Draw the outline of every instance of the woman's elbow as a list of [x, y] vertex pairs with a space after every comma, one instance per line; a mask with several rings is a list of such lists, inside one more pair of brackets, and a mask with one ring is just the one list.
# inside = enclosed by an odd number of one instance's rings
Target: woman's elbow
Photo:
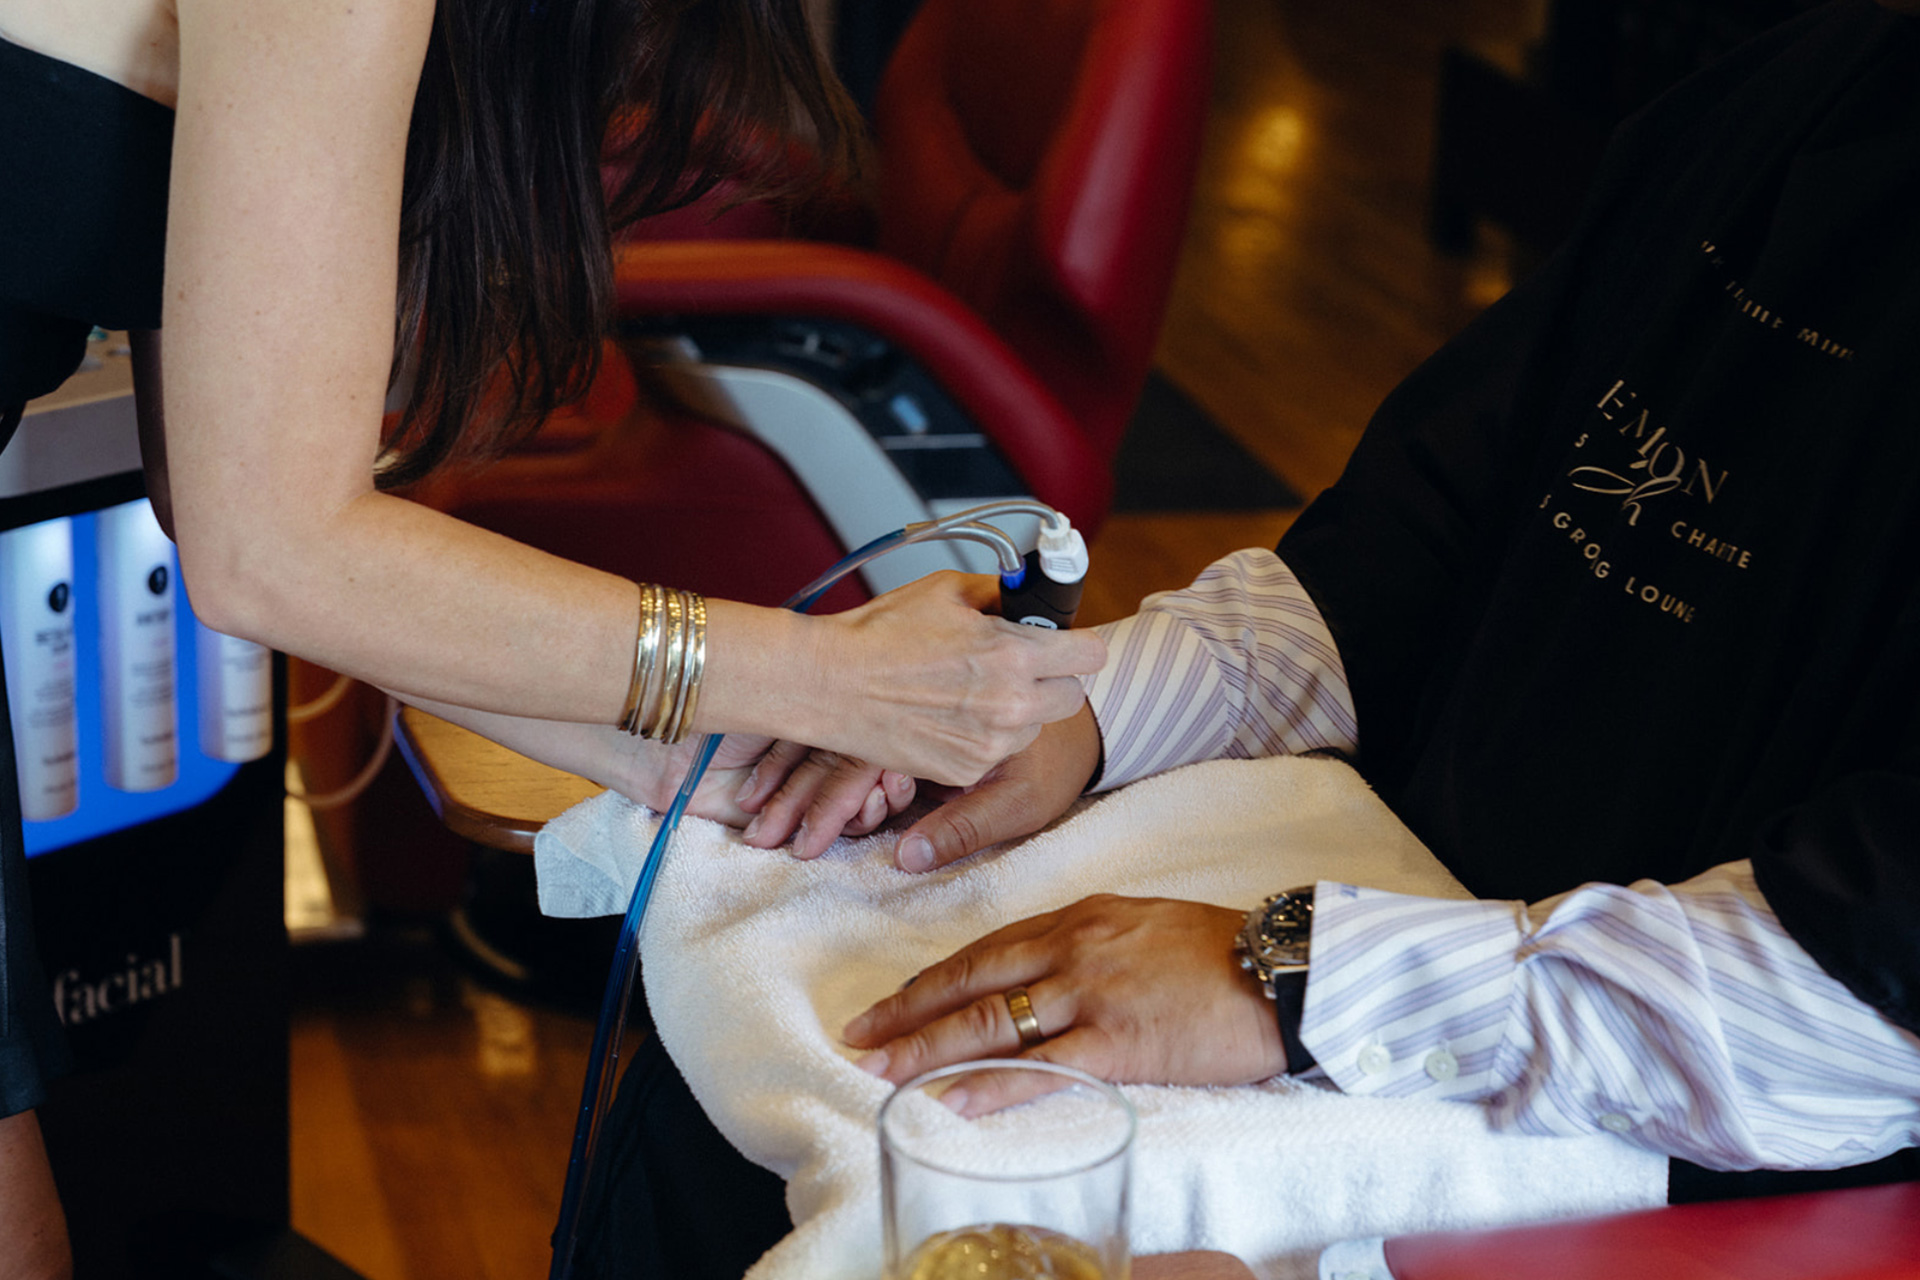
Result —
[[209, 544], [209, 539], [186, 536], [177, 541], [181, 575], [194, 615], [209, 628], [223, 634], [272, 645], [273, 619], [284, 611], [274, 600], [273, 575], [260, 552]]

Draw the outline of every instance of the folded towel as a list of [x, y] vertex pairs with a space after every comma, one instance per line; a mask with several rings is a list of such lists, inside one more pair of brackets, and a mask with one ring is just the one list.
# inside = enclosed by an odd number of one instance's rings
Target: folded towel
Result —
[[[873, 1120], [890, 1087], [854, 1068], [837, 1032], [848, 1020], [922, 968], [996, 927], [1100, 891], [1188, 898], [1246, 909], [1274, 890], [1325, 878], [1441, 897], [1466, 893], [1345, 765], [1329, 760], [1284, 758], [1194, 765], [1089, 801], [1047, 831], [926, 876], [894, 870], [891, 834], [841, 841], [812, 863], [745, 846], [720, 825], [688, 819], [662, 871], [641, 940], [645, 988], [657, 1032], [714, 1124], [747, 1157], [786, 1178], [795, 1230], [749, 1271], [749, 1280], [873, 1280], [879, 1268], [878, 1158]], [[1220, 1248], [1246, 1259], [1267, 1280], [1313, 1276], [1319, 1249], [1337, 1240], [1640, 1208], [1665, 1200], [1665, 1160], [1612, 1138], [1552, 1139], [1495, 1134], [1474, 1105], [1346, 1097], [1327, 1087], [1284, 1080], [1237, 1089], [1126, 1087], [1141, 1117], [1135, 1151], [1132, 1241], [1135, 1253]], [[547, 826], [535, 844], [542, 908], [552, 915], [622, 912], [654, 828], [654, 815], [613, 795], [588, 800]]]

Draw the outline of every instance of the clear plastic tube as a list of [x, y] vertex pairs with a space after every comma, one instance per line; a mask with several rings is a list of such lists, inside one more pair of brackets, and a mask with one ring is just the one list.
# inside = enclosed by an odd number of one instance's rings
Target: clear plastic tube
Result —
[[971, 541], [987, 546], [995, 552], [1000, 562], [1000, 572], [1005, 575], [1009, 570], [1009, 566], [1021, 566], [1022, 558], [1019, 549], [1003, 531], [991, 525], [976, 521], [971, 521], [965, 524], [953, 526], [944, 530], [943, 536], [944, 540]]
[[[557, 1227], [550, 1280], [571, 1280], [577, 1251], [581, 1212], [594, 1168], [601, 1129], [617, 1083], [617, 1066], [638, 971], [640, 931], [657, 876], [683, 815], [724, 736], [711, 733], [696, 744], [694, 761], [661, 821], [644, 860], [617, 941], [588, 1062]], [[1007, 515], [1036, 515], [1050, 522], [1060, 518], [1052, 508], [1033, 499], [1010, 499], [986, 504], [931, 521], [917, 523], [878, 538], [853, 551], [787, 600], [783, 608], [805, 613], [840, 580], [883, 554], [921, 541], [957, 538], [986, 543], [997, 550], [1004, 570], [1021, 567], [1021, 554], [1005, 534], [984, 522]]]

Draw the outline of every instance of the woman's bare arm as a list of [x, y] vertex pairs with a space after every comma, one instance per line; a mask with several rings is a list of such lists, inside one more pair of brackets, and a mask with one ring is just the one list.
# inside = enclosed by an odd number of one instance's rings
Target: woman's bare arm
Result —
[[372, 489], [394, 322], [400, 197], [407, 127], [434, 6], [427, 0], [261, 0], [243, 5], [191, 0], [181, 6], [181, 72], [167, 256], [164, 353], [168, 479], [184, 571], [207, 622], [413, 694], [494, 710], [574, 721], [613, 721], [631, 659], [633, 588], [617, 578], [568, 565]]
[[[173, 520], [187, 580], [208, 623], [415, 697], [529, 719], [602, 725], [618, 717], [633, 659], [637, 593], [632, 583], [532, 550], [372, 488], [393, 326], [400, 200], [406, 131], [433, 11], [431, 0], [254, 0], [244, 5], [181, 0], [181, 61], [165, 298], [166, 457]], [[977, 616], [981, 588], [956, 578], [828, 620], [711, 601], [707, 677], [697, 726], [813, 741], [941, 780], [968, 782], [1080, 700], [1072, 673], [1098, 667], [1104, 653], [1091, 636], [1046, 636]]]
[[34, 1111], [26, 1111], [0, 1118], [0, 1274], [24, 1280], [72, 1280], [72, 1261], [63, 1215]]

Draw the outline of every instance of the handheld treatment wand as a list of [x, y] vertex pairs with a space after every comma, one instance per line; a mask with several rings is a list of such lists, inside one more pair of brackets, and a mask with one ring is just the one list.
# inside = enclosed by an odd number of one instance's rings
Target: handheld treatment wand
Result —
[[1087, 549], [1081, 534], [1063, 516], [1056, 513], [1043, 523], [1036, 549], [1027, 553], [1018, 572], [1001, 572], [1001, 615], [1009, 621], [1052, 629], [1071, 629], [1079, 606], [1089, 563]]
[[[1055, 510], [1033, 499], [1010, 499], [982, 505], [936, 520], [917, 523], [880, 537], [851, 553], [789, 599], [783, 607], [805, 613], [836, 583], [872, 560], [902, 546], [929, 540], [969, 540], [993, 547], [1000, 564], [1003, 616], [1037, 625], [1070, 627], [1086, 569], [1086, 551], [1079, 533]], [[572, 1280], [584, 1198], [594, 1167], [600, 1131], [614, 1092], [619, 1054], [638, 971], [640, 929], [664, 855], [694, 793], [718, 749], [722, 735], [710, 733], [695, 744], [695, 759], [658, 828], [641, 867], [616, 945], [588, 1063], [557, 1228], [549, 1280]], [[1010, 538], [987, 520], [1015, 515], [1038, 515], [1043, 521], [1040, 547], [1024, 560]], [[1052, 544], [1054, 560], [1045, 558]]]

